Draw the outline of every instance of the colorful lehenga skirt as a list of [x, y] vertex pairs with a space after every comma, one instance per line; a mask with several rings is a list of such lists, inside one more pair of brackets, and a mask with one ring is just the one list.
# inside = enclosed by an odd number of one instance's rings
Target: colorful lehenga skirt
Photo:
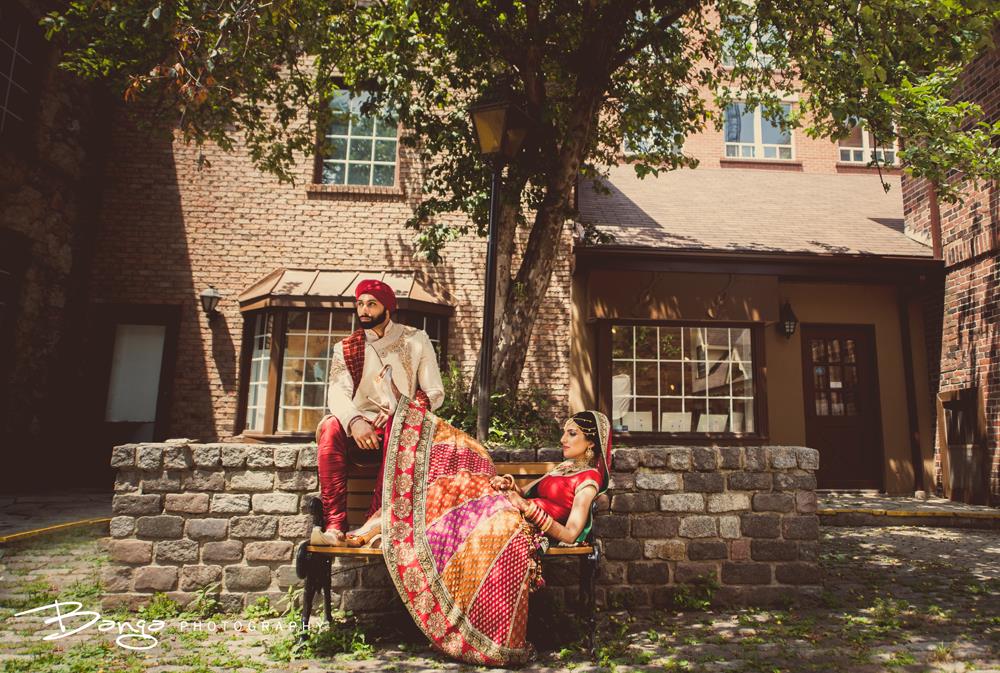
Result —
[[384, 464], [382, 527], [384, 560], [401, 598], [418, 626], [438, 650], [466, 662], [496, 666], [522, 663], [530, 654], [526, 633], [529, 594], [540, 582], [540, 558], [542, 539], [535, 528], [525, 523], [517, 509], [488, 483], [497, 472], [486, 450], [474, 439], [404, 398], [394, 418]]

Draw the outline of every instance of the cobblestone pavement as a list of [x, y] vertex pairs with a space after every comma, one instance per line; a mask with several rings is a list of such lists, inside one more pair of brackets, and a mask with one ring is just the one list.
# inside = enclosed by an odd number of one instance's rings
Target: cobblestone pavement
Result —
[[0, 495], [0, 537], [25, 531], [43, 528], [54, 525], [87, 519], [112, 517], [112, 492], [70, 491], [66, 492], [26, 495]]
[[[543, 651], [528, 671], [737, 671], [771, 673], [787, 671], [874, 672], [1000, 671], [1000, 533], [988, 531], [898, 528], [824, 528], [821, 561], [825, 571], [825, 587], [816, 606], [781, 609], [703, 608], [710, 591], [693, 588], [681, 610], [632, 614], [610, 610], [601, 613], [601, 639], [594, 658], [572, 644]], [[105, 541], [79, 531], [22, 542], [0, 550], [0, 671], [85, 673], [204, 671], [269, 672], [474, 670], [432, 654], [410, 628], [393, 629], [385, 622], [367, 630], [348, 625], [316, 632], [305, 646], [296, 646], [286, 620], [270, 618], [263, 606], [254, 614], [212, 617], [219, 631], [212, 633], [189, 626], [169, 602], [141, 615], [104, 615], [105, 619], [139, 626], [140, 617], [164, 617], [168, 628], [153, 635], [159, 643], [147, 652], [131, 652], [112, 643], [117, 632], [101, 632], [107, 621], [64, 639], [46, 642], [41, 637], [57, 628], [41, 621], [52, 612], [14, 616], [16, 612], [60, 600], [79, 600], [86, 610], [99, 604], [99, 571], [106, 562]], [[534, 624], [532, 637], [555, 633], [568, 624], [565, 615], [549, 616], [547, 623]], [[145, 641], [135, 637], [127, 643], [140, 647]], [[87, 621], [67, 622], [67, 630]], [[234, 630], [238, 618], [243, 631]]]
[[1000, 515], [1000, 508], [981, 505], [970, 505], [934, 496], [923, 499], [901, 496], [889, 496], [873, 492], [851, 492], [821, 491], [817, 493], [819, 509], [866, 509], [896, 511], [972, 513], [991, 513]]

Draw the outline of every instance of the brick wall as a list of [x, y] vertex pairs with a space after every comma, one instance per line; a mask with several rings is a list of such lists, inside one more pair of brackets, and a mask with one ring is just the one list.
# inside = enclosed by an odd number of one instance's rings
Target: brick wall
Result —
[[[300, 165], [294, 185], [283, 185], [253, 167], [243, 147], [228, 155], [210, 146], [200, 150], [166, 133], [152, 138], [135, 130], [124, 117], [117, 119], [90, 294], [92, 301], [134, 304], [175, 304], [183, 307], [168, 436], [231, 440], [237, 407], [238, 364], [243, 324], [235, 296], [276, 267], [343, 269], [378, 268], [426, 271], [457, 301], [448, 339], [449, 355], [458, 358], [469, 380], [478, 356], [483, 302], [485, 239], [470, 234], [446, 245], [444, 262], [436, 267], [414, 258], [413, 231], [403, 227], [420, 197], [419, 179], [412, 156], [401, 150], [399, 190], [368, 190], [312, 185], [312, 161]], [[568, 401], [570, 231], [567, 226], [552, 282], [533, 334], [522, 385], [540, 387], [555, 399], [557, 414], [566, 413]], [[197, 294], [211, 284], [224, 294], [219, 317], [210, 324], [200, 311]], [[199, 156], [210, 165], [199, 170]]]
[[[941, 204], [941, 235], [946, 274], [943, 291], [926, 298], [926, 315], [941, 316], [940, 322], [928, 321], [928, 340], [932, 394], [976, 386], [985, 400], [986, 440], [991, 456], [990, 488], [994, 499], [1000, 499], [1000, 187], [994, 182], [965, 189], [965, 204]], [[978, 58], [965, 72], [957, 97], [974, 101], [981, 105], [988, 121], [1000, 120], [1000, 49], [994, 49]], [[903, 178], [903, 192], [907, 233], [927, 242], [931, 240], [926, 181]], [[941, 484], [939, 445], [936, 459], [938, 488]], [[1000, 28], [994, 38], [1000, 39]]]
[[[712, 448], [651, 447], [616, 450], [610, 500], [595, 522], [595, 532], [605, 548], [599, 576], [598, 602], [629, 607], [670, 606], [681, 586], [710, 578], [718, 586], [711, 597], [721, 603], [767, 604], [818, 593], [820, 581], [817, 559], [819, 527], [816, 511], [815, 479], [818, 451], [793, 447]], [[183, 604], [191, 600], [198, 589], [218, 581], [224, 606], [236, 610], [266, 594], [276, 602], [288, 587], [299, 584], [292, 561], [294, 549], [309, 533], [308, 499], [317, 491], [316, 446], [175, 443], [116, 446], [111, 463], [118, 470], [109, 551], [112, 563], [104, 572], [104, 609], [139, 606], [159, 590]], [[336, 560], [333, 570], [334, 606], [363, 613], [392, 604], [394, 594], [383, 564]], [[576, 597], [576, 563], [546, 562], [547, 591], [568, 603]]]

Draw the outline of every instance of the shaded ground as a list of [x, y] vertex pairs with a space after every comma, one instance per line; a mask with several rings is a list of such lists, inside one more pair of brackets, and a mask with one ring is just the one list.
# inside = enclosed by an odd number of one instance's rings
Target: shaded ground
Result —
[[[601, 613], [602, 636], [594, 659], [572, 645], [543, 653], [527, 670], [706, 671], [827, 671], [834, 672], [1000, 670], [1000, 532], [923, 528], [824, 528], [822, 561], [826, 577], [821, 606], [786, 610], [736, 609], [696, 610], [707, 595], [693, 590], [686, 601], [687, 611], [654, 612], [638, 615], [609, 611]], [[14, 617], [15, 612], [59, 600], [77, 600], [91, 610], [100, 602], [99, 572], [106, 559], [103, 541], [80, 532], [29, 541], [0, 550], [0, 668], [3, 672], [192, 671], [365, 671], [472, 670], [431, 653], [410, 630], [362, 629], [348, 624], [315, 633], [304, 646], [298, 646], [285, 620], [263, 603], [241, 615], [211, 617], [226, 632], [197, 631], [183, 622], [196, 620], [196, 615], [179, 615], [170, 601], [159, 601], [141, 615], [103, 615], [138, 626], [140, 617], [165, 619], [168, 628], [156, 634], [157, 647], [145, 652], [131, 652], [114, 644], [114, 634], [100, 632], [97, 625], [70, 637], [48, 643], [41, 638], [58, 627], [42, 623], [52, 612]], [[195, 607], [211, 612], [211, 598]], [[66, 622], [68, 630], [87, 621]], [[145, 641], [136, 637], [130, 643], [140, 647]], [[244, 631], [234, 631], [236, 619]], [[258, 632], [245, 631], [251, 623]]]

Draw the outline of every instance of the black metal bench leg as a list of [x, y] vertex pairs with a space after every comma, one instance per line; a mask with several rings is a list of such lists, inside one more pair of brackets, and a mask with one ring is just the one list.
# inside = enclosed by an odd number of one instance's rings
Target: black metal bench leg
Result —
[[332, 624], [331, 599], [331, 559], [324, 559], [324, 569], [322, 577], [322, 586], [324, 598], [324, 612], [327, 624]]
[[317, 579], [313, 568], [316, 559], [312, 558], [311, 560], [309, 571], [305, 578], [302, 613], [301, 620], [301, 638], [306, 637], [308, 630], [313, 604], [314, 595], [317, 589], [316, 583]]
[[580, 558], [579, 601], [578, 605], [579, 611], [578, 615], [585, 628], [586, 647], [592, 652], [595, 644], [596, 620], [596, 579], [599, 553], [595, 546], [594, 552]]

